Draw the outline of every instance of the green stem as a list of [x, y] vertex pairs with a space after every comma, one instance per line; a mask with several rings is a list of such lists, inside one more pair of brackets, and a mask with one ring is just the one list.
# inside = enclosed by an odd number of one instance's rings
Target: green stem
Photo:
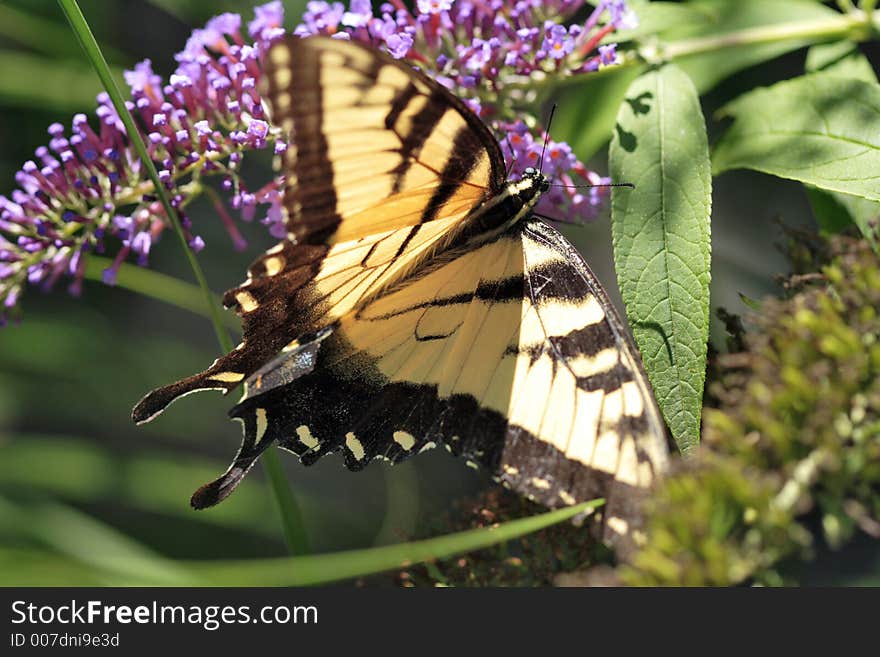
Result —
[[725, 34], [694, 38], [671, 43], [660, 47], [657, 53], [660, 59], [672, 60], [687, 56], [722, 50], [727, 48], [792, 40], [808, 40], [816, 42], [844, 38], [852, 38], [860, 41], [868, 38], [871, 30], [870, 20], [861, 12], [814, 20], [753, 27]]
[[189, 247], [182, 227], [176, 212], [171, 205], [157, 171], [131, 115], [126, 107], [122, 96], [98, 44], [76, 1], [77, 0], [58, 0], [60, 5], [108, 94], [120, 118], [125, 126], [127, 134], [150, 178], [168, 219], [177, 235], [203, 294], [213, 326], [219, 342], [224, 351], [232, 351], [233, 344], [223, 325], [219, 307], [215, 302], [200, 265]]
[[[188, 244], [177, 214], [171, 205], [157, 171], [131, 115], [126, 107], [122, 96], [98, 44], [88, 24], [75, 0], [58, 0], [59, 4], [109, 95], [133, 145], [154, 186], [155, 191], [180, 242], [196, 278], [218, 340], [223, 351], [230, 352], [233, 346], [229, 334], [223, 324], [223, 317], [212, 293], [199, 263]], [[276, 454], [266, 453], [263, 457], [281, 515], [284, 533], [290, 547], [307, 545], [304, 534], [300, 511], [288, 486]]]
[[273, 491], [287, 546], [290, 553], [294, 555], [303, 555], [311, 552], [307, 536], [303, 530], [304, 526], [300, 509], [287, 482], [279, 456], [275, 449], [268, 449], [263, 453], [261, 460]]
[[[118, 268], [116, 286], [205, 317], [205, 309], [201, 291], [198, 287], [168, 275], [128, 263], [122, 263]], [[112, 266], [114, 260], [91, 254], [86, 260], [86, 267], [84, 278], [102, 283], [104, 270]], [[224, 313], [223, 317], [226, 327], [233, 331], [240, 331], [239, 321], [230, 313]], [[214, 295], [215, 303], [220, 303], [219, 297]]]
[[[720, 51], [730, 48], [792, 40], [805, 40], [815, 43], [838, 39], [850, 39], [856, 41], [867, 41], [880, 27], [880, 11], [868, 12], [854, 10], [848, 14], [813, 20], [753, 27], [723, 34], [706, 36], [659, 44], [633, 52], [622, 54], [623, 59], [617, 65], [604, 67], [590, 74], [591, 79], [616, 74], [623, 68], [637, 67], [664, 61], [671, 61], [690, 56]], [[583, 78], [573, 75], [558, 81], [549, 76], [537, 87], [557, 87], [568, 84], [579, 84]], [[507, 86], [520, 87], [526, 90], [534, 90], [536, 85], [533, 79]], [[538, 90], [545, 95], [550, 89]]]

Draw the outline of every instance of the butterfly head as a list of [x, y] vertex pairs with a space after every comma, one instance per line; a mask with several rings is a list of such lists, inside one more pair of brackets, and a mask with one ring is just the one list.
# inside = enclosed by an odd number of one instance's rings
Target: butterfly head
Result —
[[532, 182], [532, 188], [539, 194], [546, 193], [550, 187], [550, 181], [544, 176], [542, 172], [532, 167], [528, 167], [524, 170], [523, 179]]

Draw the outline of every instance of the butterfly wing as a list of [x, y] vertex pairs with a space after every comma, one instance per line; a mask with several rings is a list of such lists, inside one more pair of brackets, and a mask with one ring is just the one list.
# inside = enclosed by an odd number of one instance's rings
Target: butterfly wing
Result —
[[343, 450], [347, 467], [358, 470], [377, 457], [394, 462], [439, 444], [491, 470], [508, 486], [551, 507], [606, 497], [605, 536], [613, 542], [629, 536], [638, 516], [633, 509], [666, 465], [667, 451], [664, 429], [637, 354], [620, 321], [585, 262], [560, 234], [539, 220], [532, 220], [475, 249], [443, 256], [414, 279], [391, 290], [342, 320], [310, 358], [298, 358], [309, 366], [294, 373], [297, 380], [241, 402], [231, 414], [245, 422], [245, 442], [231, 471], [198, 493], [198, 504], [212, 503], [232, 489], [249, 463], [273, 440], [298, 454], [307, 466], [329, 452]]
[[264, 81], [274, 123], [293, 139], [282, 158], [286, 182], [284, 199], [289, 237], [256, 260], [249, 269], [247, 282], [225, 294], [223, 303], [242, 317], [243, 341], [203, 372], [151, 392], [132, 411], [136, 423], [151, 420], [174, 400], [195, 390], [218, 389], [228, 393], [285, 350], [289, 351], [338, 320], [424, 261], [454, 235], [469, 213], [485, 199], [497, 193], [503, 180], [503, 161], [496, 141], [477, 117], [445, 89], [422, 74], [381, 53], [355, 43], [324, 38], [289, 38], [273, 45], [264, 61]]
[[337, 243], [441, 218], [462, 217], [489, 192], [497, 192], [504, 181], [503, 160], [496, 141], [483, 123], [462, 102], [440, 85], [406, 65], [372, 49], [344, 40], [290, 37], [270, 48], [264, 66], [273, 123], [294, 140], [282, 157], [288, 182], [284, 198], [289, 233], [300, 243]]

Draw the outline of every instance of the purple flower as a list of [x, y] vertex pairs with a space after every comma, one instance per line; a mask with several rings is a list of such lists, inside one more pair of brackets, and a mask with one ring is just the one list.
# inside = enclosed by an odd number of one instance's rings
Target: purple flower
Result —
[[282, 26], [284, 18], [284, 11], [283, 6], [280, 0], [275, 0], [261, 6], [255, 7], [254, 11], [255, 15], [254, 19], [248, 23], [248, 31], [250, 36], [255, 39], [262, 40], [268, 40], [267, 33], [270, 35], [276, 30]]
[[418, 11], [422, 14], [438, 14], [444, 11], [449, 11], [453, 4], [452, 0], [417, 0], [417, 5]]
[[344, 26], [356, 28], [366, 26], [373, 17], [373, 13], [370, 0], [352, 0], [350, 11], [344, 13], [341, 22]]
[[609, 44], [607, 45], [600, 45], [598, 48], [600, 63], [603, 65], [611, 65], [615, 63], [617, 59], [616, 44]]
[[322, 0], [312, 0], [306, 4], [306, 11], [303, 15], [303, 23], [295, 28], [294, 33], [302, 37], [318, 34], [334, 34], [339, 26], [345, 12], [344, 5], [340, 2], [329, 3]]
[[[151, 61], [147, 59], [135, 65], [134, 71], [124, 71], [124, 77], [126, 82], [129, 86], [135, 92], [147, 93], [147, 90], [160, 88], [161, 82], [161, 77], [153, 73]], [[61, 124], [53, 124], [57, 130], [63, 131]]]
[[239, 35], [241, 24], [241, 16], [234, 13], [224, 13], [210, 19], [206, 25], [206, 31], [212, 32], [221, 36], [230, 36], [235, 37]]
[[600, 8], [604, 5], [610, 16], [610, 22], [617, 29], [633, 29], [638, 26], [638, 19], [635, 13], [627, 8], [626, 0], [609, 0], [601, 4]]
[[574, 48], [574, 39], [570, 36], [566, 27], [558, 24], [553, 24], [547, 32], [542, 45], [542, 50], [549, 56], [554, 59], [562, 59], [571, 53]]
[[384, 40], [390, 54], [394, 57], [398, 59], [405, 57], [409, 52], [413, 45], [413, 38], [409, 34], [403, 33], [396, 33], [390, 35]]

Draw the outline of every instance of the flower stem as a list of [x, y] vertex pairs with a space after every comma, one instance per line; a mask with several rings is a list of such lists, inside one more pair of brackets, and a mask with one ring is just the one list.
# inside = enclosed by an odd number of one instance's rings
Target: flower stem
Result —
[[264, 452], [261, 459], [271, 486], [280, 518], [285, 539], [289, 552], [294, 555], [305, 555], [310, 553], [310, 548], [299, 506], [289, 486], [277, 451], [272, 448]]
[[[122, 288], [202, 316], [206, 314], [205, 306], [200, 289], [191, 284], [153, 270], [127, 263], [121, 263], [118, 271], [116, 285]], [[111, 259], [91, 254], [86, 260], [84, 278], [102, 283], [104, 269], [108, 268], [114, 263]], [[227, 328], [234, 331], [240, 331], [239, 321], [230, 313], [223, 313], [223, 319]], [[219, 304], [219, 298], [214, 296], [215, 302]]]
[[[200, 265], [188, 244], [179, 219], [169, 200], [157, 171], [131, 115], [126, 107], [122, 96], [98, 44], [76, 0], [57, 0], [111, 99], [116, 110], [126, 129], [128, 136], [149, 176], [168, 219], [178, 237], [198, 283], [206, 308], [222, 350], [227, 352], [232, 350], [233, 345], [228, 332], [224, 326], [220, 307], [208, 285]], [[269, 449], [262, 457], [276, 498], [285, 537], [290, 548], [306, 550], [307, 544], [303, 530], [304, 526], [298, 506], [288, 486], [276, 454]], [[155, 293], [156, 289], [152, 285], [147, 286]]]
[[819, 20], [803, 21], [754, 27], [724, 34], [693, 38], [670, 43], [658, 48], [659, 58], [669, 60], [746, 45], [754, 45], [782, 41], [807, 39], [815, 42], [838, 38], [850, 38], [861, 40], [867, 38], [872, 28], [870, 18], [861, 12], [855, 12], [851, 14], [824, 18]]
[[[880, 11], [867, 12], [853, 9], [850, 13], [813, 20], [752, 27], [723, 34], [711, 35], [652, 45], [637, 52], [624, 53], [622, 58], [616, 65], [603, 67], [589, 75], [591, 79], [618, 73], [621, 69], [674, 60], [690, 56], [725, 50], [729, 48], [794, 40], [804, 40], [815, 43], [837, 39], [868, 40], [880, 27]], [[581, 83], [582, 78], [573, 74], [558, 81], [547, 75], [544, 84], [538, 83], [537, 87], [548, 86], [556, 87]], [[515, 86], [534, 90], [536, 85], [533, 79], [507, 86]], [[540, 98], [544, 98], [550, 90], [542, 88]], [[866, 6], [876, 4], [867, 1]]]

